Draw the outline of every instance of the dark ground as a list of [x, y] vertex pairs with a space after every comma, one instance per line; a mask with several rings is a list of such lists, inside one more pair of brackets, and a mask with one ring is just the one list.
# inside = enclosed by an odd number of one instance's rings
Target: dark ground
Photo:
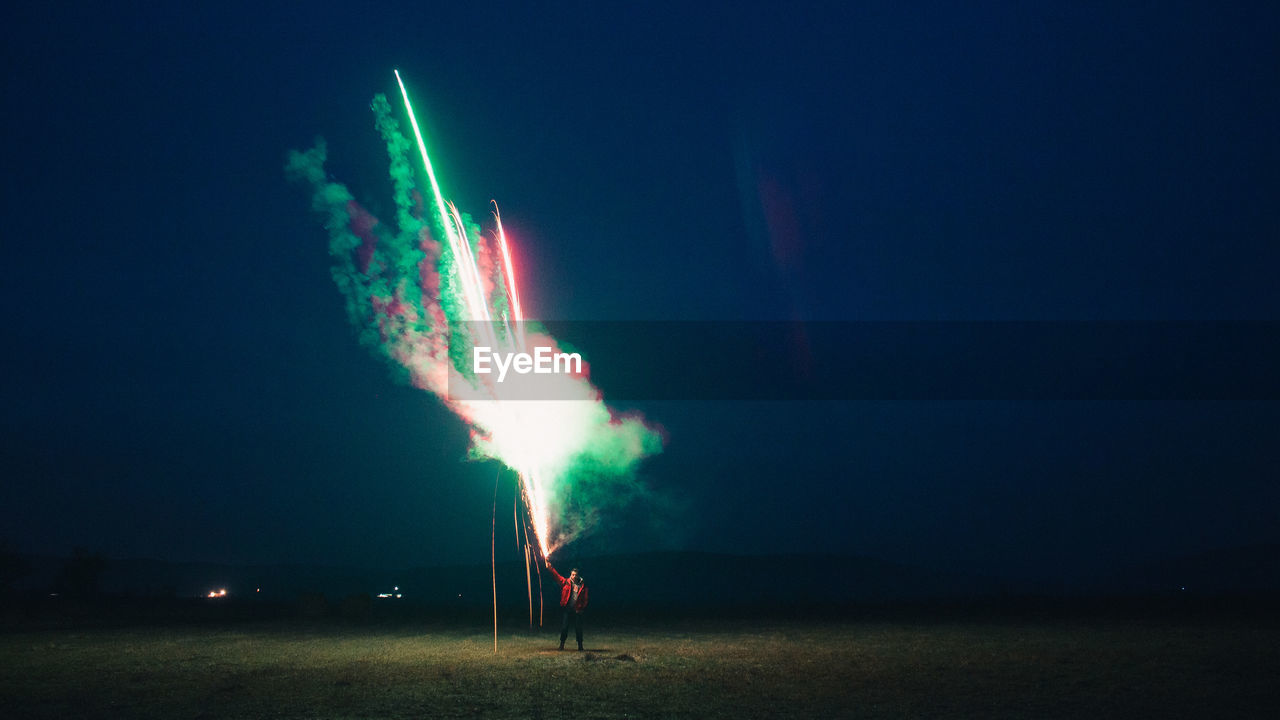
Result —
[[803, 618], [782, 611], [727, 618], [646, 619], [598, 613], [589, 618], [586, 652], [557, 652], [555, 630], [527, 631], [516, 621], [504, 621], [495, 655], [491, 629], [474, 613], [448, 621], [421, 615], [301, 618], [176, 618], [165, 624], [86, 622], [84, 618], [10, 624], [0, 638], [0, 717], [280, 718], [327, 717], [537, 717], [565, 715], [561, 703], [573, 703], [576, 717], [764, 718], [769, 717], [1134, 717], [1272, 717], [1280, 707], [1280, 626], [1256, 611], [1242, 614], [1229, 607], [1155, 608], [1144, 616], [1136, 603], [1117, 613], [1104, 606], [973, 607], [853, 610]]

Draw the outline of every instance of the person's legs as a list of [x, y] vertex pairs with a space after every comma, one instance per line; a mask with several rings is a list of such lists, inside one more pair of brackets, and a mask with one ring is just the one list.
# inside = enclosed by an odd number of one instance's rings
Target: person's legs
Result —
[[568, 635], [570, 619], [570, 615], [573, 614], [571, 609], [566, 607], [564, 610], [562, 620], [562, 627], [560, 637], [560, 642], [559, 649], [564, 650], [564, 644]]
[[574, 612], [574, 625], [576, 638], [579, 652], [583, 649], [582, 614]]

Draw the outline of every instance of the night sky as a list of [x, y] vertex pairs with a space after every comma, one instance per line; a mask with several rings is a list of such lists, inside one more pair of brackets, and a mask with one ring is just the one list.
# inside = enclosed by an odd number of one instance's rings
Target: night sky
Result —
[[[1009, 3], [639, 4], [645, 8], [401, 3], [376, 9], [224, 2], [193, 10], [184, 3], [33, 4], [4, 11], [4, 368], [0, 375], [0, 538], [25, 553], [62, 554], [79, 545], [119, 558], [401, 566], [480, 562], [488, 552], [494, 465], [467, 461], [467, 429], [431, 395], [396, 382], [385, 364], [359, 345], [328, 270], [327, 239], [304, 188], [285, 179], [285, 153], [327, 139], [331, 170], [374, 214], [393, 217], [386, 156], [368, 107], [374, 93], [395, 93], [393, 67], [408, 80], [448, 195], [478, 218], [495, 197], [521, 260], [526, 308], [542, 319], [621, 321], [1280, 321], [1280, 12], [1273, 3]], [[1280, 415], [1274, 397], [1226, 401], [866, 400], [839, 398], [768, 402], [698, 399], [626, 402], [666, 428], [667, 450], [641, 467], [654, 498], [612, 513], [575, 553], [681, 549], [750, 553], [835, 552], [999, 576], [1072, 580], [1179, 554], [1280, 540]], [[757, 378], [747, 358], [723, 372], [746, 388]]]

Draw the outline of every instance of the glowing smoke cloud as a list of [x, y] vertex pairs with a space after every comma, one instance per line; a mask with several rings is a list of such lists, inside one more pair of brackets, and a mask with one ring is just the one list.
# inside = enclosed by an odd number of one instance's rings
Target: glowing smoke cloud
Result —
[[[549, 336], [526, 330], [516, 284], [515, 264], [495, 206], [495, 236], [487, 239], [467, 215], [459, 213], [441, 192], [402, 81], [400, 86], [430, 190], [426, 198], [419, 190], [413, 142], [402, 133], [387, 98], [379, 93], [372, 102], [376, 126], [387, 146], [396, 212], [395, 227], [389, 227], [358, 204], [346, 186], [330, 180], [325, 172], [326, 146], [322, 139], [310, 151], [289, 153], [287, 172], [313, 187], [312, 207], [323, 216], [334, 264], [332, 272], [362, 342], [390, 360], [400, 374], [415, 386], [433, 392], [471, 427], [473, 456], [498, 460], [517, 472], [541, 552], [545, 555], [591, 525], [595, 497], [619, 499], [640, 490], [633, 476], [639, 459], [662, 450], [660, 436], [639, 417], [614, 415], [604, 404], [600, 393], [585, 377], [564, 375], [540, 376], [556, 386], [543, 386], [557, 400], [505, 402], [499, 387], [476, 377], [470, 369], [472, 343], [508, 350], [532, 351], [536, 347], [558, 348]], [[459, 382], [472, 390], [459, 399]], [[477, 331], [482, 337], [467, 337], [466, 328]]]

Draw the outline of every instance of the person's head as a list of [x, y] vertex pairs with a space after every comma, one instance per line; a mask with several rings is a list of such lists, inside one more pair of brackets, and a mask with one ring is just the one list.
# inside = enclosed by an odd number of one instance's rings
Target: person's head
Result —
[[570, 582], [577, 584], [581, 584], [583, 581], [583, 579], [579, 572], [578, 568], [571, 568], [571, 572], [569, 578]]

